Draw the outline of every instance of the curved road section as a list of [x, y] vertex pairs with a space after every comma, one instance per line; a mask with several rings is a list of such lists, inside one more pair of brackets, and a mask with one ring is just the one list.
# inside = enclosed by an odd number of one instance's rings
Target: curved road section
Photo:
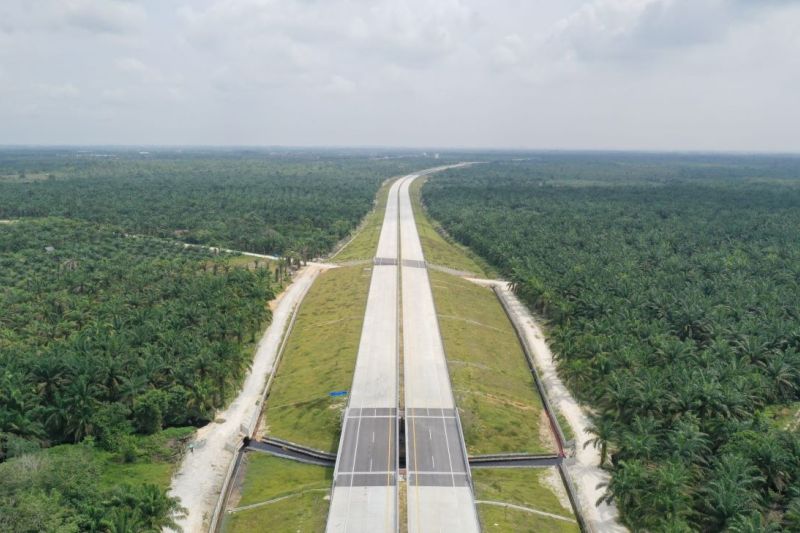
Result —
[[402, 179], [395, 182], [390, 189], [376, 257], [374, 263], [350, 396], [344, 419], [334, 475], [334, 481], [327, 526], [327, 532], [394, 532], [398, 528], [397, 490], [398, 326], [398, 193]]
[[463, 436], [453, 396], [429, 279], [422, 249], [413, 214], [408, 187], [418, 175], [412, 175], [402, 182], [399, 193], [400, 211], [402, 308], [404, 371], [408, 525], [409, 532], [452, 532], [465, 533], [478, 532], [480, 528], [476, 512]]

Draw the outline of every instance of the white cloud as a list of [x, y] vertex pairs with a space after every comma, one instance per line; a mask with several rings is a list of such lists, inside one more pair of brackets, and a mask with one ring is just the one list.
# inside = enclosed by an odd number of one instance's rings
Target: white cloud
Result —
[[102, 33], [125, 33], [139, 28], [146, 22], [146, 13], [143, 7], [136, 2], [121, 0], [58, 0], [57, 4], [61, 11], [58, 16], [68, 25], [91, 32]]
[[94, 34], [125, 34], [141, 28], [146, 21], [146, 10], [138, 2], [122, 0], [39, 0], [26, 2], [11, 0], [0, 5], [0, 30], [8, 33], [62, 30], [79, 30]]
[[323, 86], [323, 91], [328, 93], [345, 95], [354, 93], [357, 86], [354, 82], [344, 77], [338, 75], [334, 75], [327, 84]]
[[165, 78], [157, 69], [146, 64], [138, 58], [128, 56], [115, 59], [115, 67], [122, 72], [130, 75], [138, 81], [149, 83], [159, 83], [165, 81]]
[[63, 84], [58, 84], [54, 85], [48, 84], [39, 84], [37, 88], [41, 94], [48, 98], [54, 99], [73, 98], [77, 97], [80, 93], [79, 89], [73, 83], [67, 83]]
[[[747, 148], [800, 146], [792, 130], [800, 118], [795, 96], [800, 90], [800, 6], [787, 0], [441, 0], [0, 0], [0, 122], [15, 126], [0, 129], [0, 142], [128, 142], [280, 144], [370, 144], [565, 147]], [[18, 119], [23, 108], [38, 119], [29, 123]]]

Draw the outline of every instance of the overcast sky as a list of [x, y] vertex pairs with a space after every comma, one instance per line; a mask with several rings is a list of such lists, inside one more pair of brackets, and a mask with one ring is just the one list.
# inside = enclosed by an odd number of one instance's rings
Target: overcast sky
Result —
[[800, 0], [0, 0], [0, 144], [123, 144], [322, 145], [776, 151], [800, 152]]

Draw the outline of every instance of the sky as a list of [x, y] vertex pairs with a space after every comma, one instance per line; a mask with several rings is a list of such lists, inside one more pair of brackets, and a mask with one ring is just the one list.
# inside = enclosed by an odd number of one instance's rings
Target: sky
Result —
[[800, 0], [67, 0], [1, 0], [0, 5], [0, 144], [59, 144], [355, 146], [800, 152]]

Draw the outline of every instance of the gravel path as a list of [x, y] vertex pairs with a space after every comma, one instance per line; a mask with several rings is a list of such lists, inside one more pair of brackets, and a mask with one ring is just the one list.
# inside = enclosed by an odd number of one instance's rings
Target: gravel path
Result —
[[172, 481], [169, 495], [180, 497], [181, 505], [188, 510], [187, 517], [177, 521], [185, 533], [206, 531], [235, 451], [243, 436], [251, 431], [261, 409], [261, 402], [267, 376], [271, 371], [286, 326], [294, 308], [302, 299], [319, 273], [326, 269], [328, 265], [310, 264], [298, 272], [292, 284], [274, 301], [272, 321], [260, 341], [249, 373], [238, 396], [224, 411], [218, 412], [215, 421], [199, 429], [196, 433], [193, 452], [186, 454]]

